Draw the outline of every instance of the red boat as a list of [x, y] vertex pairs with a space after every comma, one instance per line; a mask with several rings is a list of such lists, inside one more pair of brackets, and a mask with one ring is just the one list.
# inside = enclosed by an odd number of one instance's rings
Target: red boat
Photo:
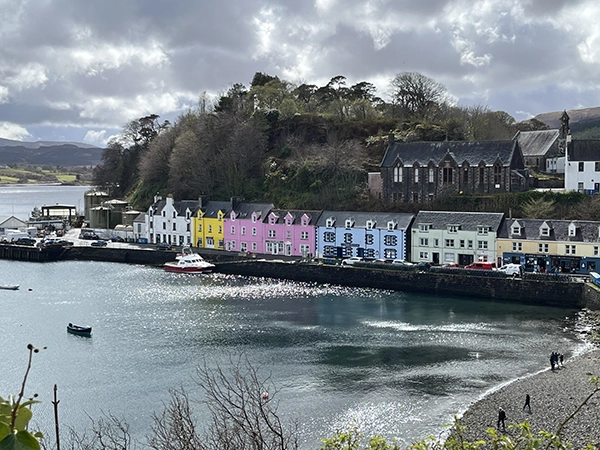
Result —
[[176, 257], [176, 261], [172, 262], [168, 262], [164, 264], [164, 268], [166, 271], [180, 273], [210, 273], [214, 270], [215, 265], [206, 261], [199, 255], [195, 253], [188, 248], [184, 248], [181, 254]]

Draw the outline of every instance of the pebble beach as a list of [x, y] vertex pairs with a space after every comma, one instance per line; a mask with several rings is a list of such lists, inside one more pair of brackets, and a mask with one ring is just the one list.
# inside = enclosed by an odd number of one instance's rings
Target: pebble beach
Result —
[[[548, 361], [548, 369], [536, 374], [513, 382], [493, 392], [471, 405], [459, 421], [466, 426], [464, 437], [467, 441], [484, 440], [488, 443], [492, 440], [485, 430], [497, 427], [499, 407], [506, 411], [506, 432], [500, 428], [500, 432], [513, 438], [520, 434], [519, 430], [509, 428], [509, 425], [527, 421], [530, 425], [533, 434], [537, 435], [540, 430], [556, 433], [559, 427], [584, 401], [594, 391], [595, 386], [589, 379], [594, 376], [600, 377], [600, 350], [596, 349], [577, 357], [565, 360], [563, 366], [551, 371]], [[600, 393], [598, 391], [562, 429], [561, 434], [563, 440], [571, 443], [573, 449], [582, 449], [590, 443], [600, 450]], [[527, 393], [530, 395], [531, 412], [524, 406]]]

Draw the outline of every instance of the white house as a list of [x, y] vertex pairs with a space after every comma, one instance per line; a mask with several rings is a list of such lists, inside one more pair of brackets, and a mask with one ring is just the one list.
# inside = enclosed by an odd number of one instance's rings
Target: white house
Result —
[[565, 169], [565, 190], [592, 194], [600, 192], [600, 140], [571, 140], [567, 145]]
[[496, 245], [496, 237], [503, 218], [503, 213], [454, 212], [420, 211], [413, 222], [411, 233], [411, 253], [413, 262], [429, 262], [434, 264], [455, 263], [461, 265], [466, 265], [476, 261], [497, 262]]
[[170, 195], [163, 199], [159, 196], [156, 196], [145, 217], [146, 225], [146, 229], [148, 233], [148, 242], [153, 243], [165, 243], [173, 245], [185, 246], [192, 245], [192, 220], [199, 207], [199, 202], [191, 200], [174, 201], [172, 196]]

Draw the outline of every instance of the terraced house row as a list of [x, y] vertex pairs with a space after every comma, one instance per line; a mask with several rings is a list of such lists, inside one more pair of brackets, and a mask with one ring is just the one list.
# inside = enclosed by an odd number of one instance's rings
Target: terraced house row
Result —
[[293, 210], [277, 209], [272, 204], [235, 201], [174, 200], [170, 195], [165, 198], [156, 197], [152, 207], [134, 221], [135, 234], [151, 243], [164, 243], [225, 251], [322, 259], [335, 259], [357, 256], [369, 259], [398, 259], [436, 264], [455, 264], [463, 266], [476, 261], [494, 262], [499, 265], [506, 263], [519, 263], [528, 271], [557, 271], [573, 273], [587, 273], [600, 269], [600, 222], [559, 220], [523, 219], [507, 217], [502, 213], [454, 212], [422, 211], [417, 214], [315, 210]]

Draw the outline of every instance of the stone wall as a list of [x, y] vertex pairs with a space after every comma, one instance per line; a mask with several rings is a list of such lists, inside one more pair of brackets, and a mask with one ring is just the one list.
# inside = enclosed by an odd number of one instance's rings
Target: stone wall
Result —
[[235, 262], [218, 264], [216, 271], [222, 273], [288, 279], [298, 281], [336, 284], [349, 286], [387, 289], [479, 298], [490, 300], [499, 300], [553, 306], [580, 308], [585, 307], [600, 308], [600, 297], [584, 291], [588, 284], [583, 282], [555, 282], [547, 280], [532, 280], [479, 276], [473, 275], [409, 271], [356, 267], [350, 267], [265, 261], [255, 261]]

